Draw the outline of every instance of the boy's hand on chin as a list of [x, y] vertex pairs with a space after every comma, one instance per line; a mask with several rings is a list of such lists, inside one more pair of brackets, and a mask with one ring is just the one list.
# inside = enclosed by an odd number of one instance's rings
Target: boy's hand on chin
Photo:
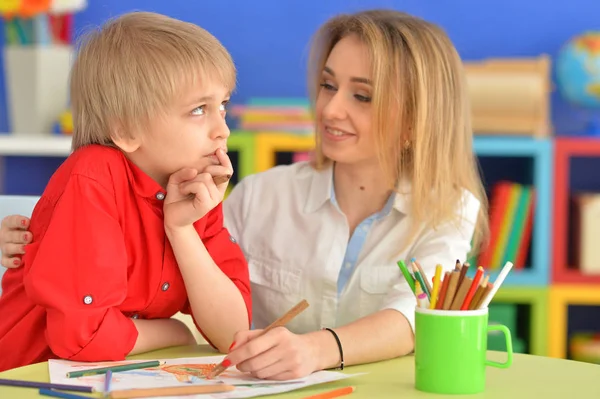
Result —
[[170, 176], [166, 189], [167, 193], [163, 207], [165, 228], [175, 229], [192, 225], [220, 203], [223, 199], [228, 184], [228, 180], [218, 185], [214, 182], [213, 177], [226, 175], [230, 177], [233, 172], [231, 162], [223, 150], [218, 150], [217, 154], [220, 164], [207, 166], [199, 172], [196, 168], [183, 168]]

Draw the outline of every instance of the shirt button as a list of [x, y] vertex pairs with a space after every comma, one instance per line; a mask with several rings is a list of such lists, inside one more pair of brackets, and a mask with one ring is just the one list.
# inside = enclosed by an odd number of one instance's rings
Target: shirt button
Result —
[[236, 243], [237, 242], [235, 238], [232, 236], [229, 237], [229, 238], [232, 243]]
[[162, 291], [167, 291], [169, 289], [170, 285], [168, 282], [165, 282], [162, 286], [162, 288], [161, 286]]
[[352, 265], [351, 262], [346, 262], [344, 266], [346, 269], [350, 269]]
[[85, 296], [83, 300], [84, 304], [88, 305], [92, 303], [93, 301], [93, 300], [92, 296], [88, 295], [86, 296]]
[[164, 200], [165, 196], [165, 194], [161, 192], [158, 192], [156, 195], [156, 199], [161, 201]]

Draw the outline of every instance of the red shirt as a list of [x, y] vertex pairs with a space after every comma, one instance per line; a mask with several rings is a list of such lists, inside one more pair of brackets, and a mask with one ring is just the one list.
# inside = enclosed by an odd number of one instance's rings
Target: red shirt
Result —
[[[127, 159], [118, 149], [94, 145], [76, 150], [53, 175], [33, 213], [30, 228], [34, 240], [26, 249], [21, 268], [7, 270], [3, 278], [0, 302], [0, 371], [54, 358], [82, 361], [122, 360], [133, 348], [138, 334], [131, 318], [168, 318], [178, 312], [191, 313], [183, 280], [163, 226], [163, 201], [165, 192], [158, 184]], [[247, 264], [241, 250], [223, 225], [222, 204], [195, 223], [195, 228], [215, 262], [240, 290], [248, 310], [249, 325], [251, 318], [251, 297]]]

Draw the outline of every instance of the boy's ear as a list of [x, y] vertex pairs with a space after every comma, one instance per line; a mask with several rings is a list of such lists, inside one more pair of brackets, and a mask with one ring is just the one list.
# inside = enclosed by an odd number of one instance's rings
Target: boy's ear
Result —
[[138, 135], [133, 136], [125, 134], [125, 131], [122, 126], [118, 125], [112, 129], [111, 138], [114, 144], [118, 147], [123, 151], [127, 153], [132, 153], [139, 149], [141, 145], [141, 140]]

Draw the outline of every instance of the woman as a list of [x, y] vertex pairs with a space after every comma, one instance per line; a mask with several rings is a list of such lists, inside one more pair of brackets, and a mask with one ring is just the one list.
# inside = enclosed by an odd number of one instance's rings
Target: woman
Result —
[[[446, 34], [434, 25], [398, 11], [378, 10], [334, 17], [318, 30], [312, 47], [310, 85], [315, 114], [317, 146], [314, 162], [277, 167], [241, 180], [224, 203], [226, 225], [241, 246], [249, 262], [253, 294], [255, 328], [262, 329], [303, 298], [311, 305], [284, 328], [277, 328], [258, 338], [259, 330], [238, 332], [225, 362], [260, 378], [279, 379], [299, 378], [317, 370], [370, 362], [406, 355], [414, 350], [414, 297], [395, 262], [416, 257], [430, 277], [437, 263], [450, 270], [458, 258], [464, 261], [473, 243], [474, 249], [487, 234], [487, 203], [473, 152], [469, 105], [461, 60]], [[0, 236], [4, 267], [18, 266], [18, 254], [22, 253], [27, 219], [16, 215], [5, 220]]]

